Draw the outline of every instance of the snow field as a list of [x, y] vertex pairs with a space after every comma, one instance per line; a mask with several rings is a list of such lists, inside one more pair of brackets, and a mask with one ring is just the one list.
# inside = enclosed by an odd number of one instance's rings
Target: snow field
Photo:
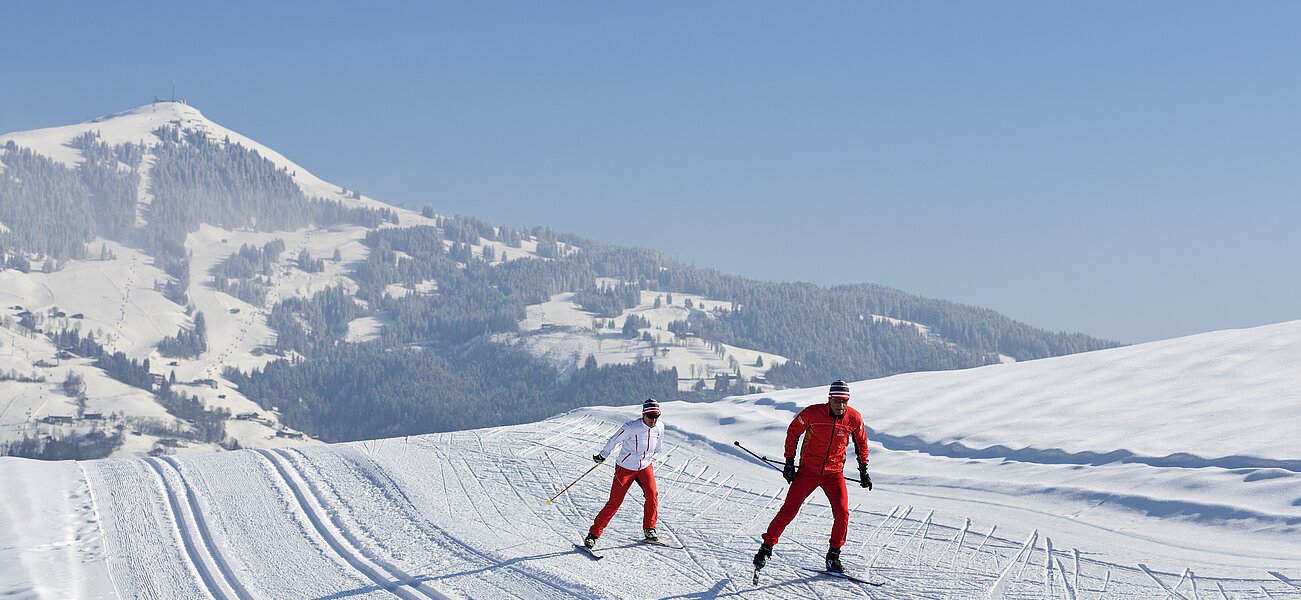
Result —
[[[84, 463], [86, 478], [69, 468], [42, 484], [75, 488], [89, 480], [106, 548], [91, 565], [114, 576], [119, 596], [156, 595], [179, 598], [350, 597], [660, 598], [664, 597], [843, 598], [1148, 598], [1172, 592], [1186, 598], [1222, 589], [1228, 597], [1296, 597], [1288, 583], [1270, 574], [1298, 567], [1278, 558], [1279, 546], [1261, 545], [1258, 555], [1220, 560], [1162, 542], [1162, 524], [1148, 540], [1125, 532], [1130, 524], [1111, 515], [1092, 525], [1072, 518], [1067, 510], [1090, 506], [1065, 496], [978, 485], [988, 472], [1005, 468], [986, 460], [962, 461], [978, 473], [943, 474], [924, 462], [954, 463], [950, 458], [873, 447], [875, 491], [850, 486], [851, 525], [842, 560], [856, 572], [886, 583], [881, 589], [825, 578], [804, 569], [821, 563], [831, 525], [830, 506], [816, 492], [784, 535], [758, 586], [749, 584], [750, 561], [761, 534], [783, 500], [785, 487], [778, 471], [743, 455], [729, 441], [737, 437], [759, 452], [777, 453], [788, 411], [735, 398], [711, 405], [666, 403], [666, 454], [655, 466], [661, 494], [660, 535], [686, 546], [682, 551], [640, 544], [641, 494], [634, 488], [597, 546], [606, 556], [597, 564], [575, 549], [609, 490], [610, 467], [599, 467], [548, 506], [545, 501], [591, 467], [590, 454], [627, 418], [628, 408], [587, 408], [529, 425], [323, 446], [148, 459], [114, 459]], [[1187, 536], [1193, 549], [1223, 533], [1215, 523], [1175, 523], [1169, 537]], [[33, 462], [6, 458], [0, 469], [36, 473]], [[0, 521], [0, 528], [12, 526], [28, 507]]]

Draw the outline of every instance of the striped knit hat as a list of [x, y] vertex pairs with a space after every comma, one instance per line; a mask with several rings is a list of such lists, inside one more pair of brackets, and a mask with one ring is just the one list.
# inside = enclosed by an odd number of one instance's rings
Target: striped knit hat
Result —
[[642, 415], [647, 416], [659, 416], [661, 412], [659, 403], [654, 398], [649, 398], [642, 404]]
[[850, 395], [849, 386], [842, 380], [835, 380], [830, 386], [829, 399], [834, 400], [842, 399], [848, 402]]

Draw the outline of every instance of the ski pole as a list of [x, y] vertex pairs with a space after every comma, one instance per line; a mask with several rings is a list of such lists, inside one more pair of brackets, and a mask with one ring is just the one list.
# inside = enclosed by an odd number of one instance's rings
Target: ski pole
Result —
[[[782, 471], [783, 469], [774, 466], [777, 464], [786, 464], [782, 461], [778, 461], [756, 454], [743, 446], [739, 441], [734, 441], [734, 444], [752, 456], [764, 462], [776, 470]], [[852, 477], [845, 476], [845, 481], [851, 481], [856, 483], [860, 483], [860, 480]]]
[[584, 477], [598, 467], [602, 463], [597, 463], [590, 468], [571, 483], [546, 502], [550, 504], [557, 498]]
[[780, 471], [781, 469], [772, 464], [784, 464], [784, 462], [779, 462], [759, 455], [746, 448], [738, 441], [734, 441], [734, 445], [738, 447], [755, 458], [764, 462], [773, 468]]

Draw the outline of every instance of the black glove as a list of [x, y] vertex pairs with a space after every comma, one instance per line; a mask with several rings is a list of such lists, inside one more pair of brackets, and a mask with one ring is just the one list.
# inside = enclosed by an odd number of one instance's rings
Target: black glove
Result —
[[598, 453], [593, 455], [592, 458], [596, 464], [601, 464], [605, 461], [605, 457]]
[[873, 485], [867, 470], [867, 463], [859, 463], [860, 482], [860, 486], [871, 491], [873, 487]]
[[783, 470], [783, 477], [788, 484], [794, 481], [796, 477], [796, 469], [793, 457], [785, 459], [785, 466]]

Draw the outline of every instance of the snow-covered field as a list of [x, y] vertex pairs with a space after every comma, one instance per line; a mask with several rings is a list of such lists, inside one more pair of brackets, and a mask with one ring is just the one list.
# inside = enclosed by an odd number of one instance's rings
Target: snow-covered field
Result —
[[825, 400], [825, 387], [735, 398], [708, 404], [665, 403], [666, 454], [656, 467], [661, 495], [660, 531], [684, 550], [640, 545], [640, 497], [634, 489], [600, 543], [606, 558], [596, 563], [574, 548], [606, 496], [612, 468], [601, 466], [550, 505], [545, 501], [589, 468], [591, 454], [617, 425], [633, 416], [628, 408], [599, 407], [574, 411], [535, 424], [326, 446], [156, 458], [50, 463], [0, 458], [0, 597], [319, 598], [496, 598], [500, 597], [777, 598], [1301, 598], [1301, 448], [1294, 431], [1301, 418], [1301, 321], [1039, 361], [852, 383], [853, 401], [869, 423], [874, 492], [850, 487], [851, 527], [844, 558], [848, 569], [885, 585], [872, 587], [816, 575], [802, 568], [820, 563], [831, 524], [827, 501], [817, 492], [785, 535], [758, 586], [750, 583], [750, 559], [786, 488], [777, 471], [748, 457], [732, 444], [737, 440], [767, 457], [779, 456], [785, 427], [801, 407]]

